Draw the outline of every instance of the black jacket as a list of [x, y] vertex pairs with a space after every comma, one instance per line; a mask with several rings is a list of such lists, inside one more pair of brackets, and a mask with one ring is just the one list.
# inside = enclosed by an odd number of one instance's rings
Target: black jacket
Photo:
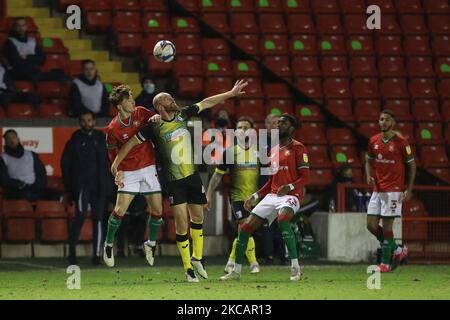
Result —
[[135, 100], [136, 104], [136, 106], [140, 106], [144, 107], [149, 110], [155, 113], [157, 113], [156, 109], [153, 106], [153, 98], [154, 98], [156, 94], [149, 94], [143, 90]]
[[[74, 117], [79, 116], [82, 112], [87, 111], [91, 111], [87, 107], [83, 105], [81, 98], [81, 94], [77, 86], [73, 83], [70, 89], [69, 96], [69, 105], [70, 109], [69, 111], [69, 115]], [[108, 94], [106, 89], [103, 84], [102, 102], [100, 112], [96, 116], [104, 117], [108, 117], [109, 113], [109, 99]], [[84, 77], [84, 75], [77, 76], [80, 80], [88, 85], [94, 85], [97, 80], [97, 76], [91, 81], [90, 81]]]
[[[45, 63], [46, 57], [36, 38], [36, 49], [34, 55], [29, 55], [26, 59], [22, 59], [16, 47], [12, 41], [8, 39], [5, 44], [4, 49], [4, 53], [7, 61], [11, 66], [14, 72], [22, 74], [26, 73], [28, 74], [39, 73], [41, 66]], [[28, 37], [21, 37], [16, 34], [12, 33], [9, 37], [13, 37], [19, 41], [23, 42], [27, 41]]]
[[77, 130], [66, 144], [63, 153], [61, 160], [61, 167], [65, 190], [69, 194], [70, 200], [74, 200], [77, 196], [81, 189], [93, 189], [97, 191], [100, 196], [105, 196], [107, 192], [107, 187], [109, 175], [109, 171], [107, 158], [106, 137], [104, 133], [95, 129], [89, 134], [85, 133], [81, 130]]

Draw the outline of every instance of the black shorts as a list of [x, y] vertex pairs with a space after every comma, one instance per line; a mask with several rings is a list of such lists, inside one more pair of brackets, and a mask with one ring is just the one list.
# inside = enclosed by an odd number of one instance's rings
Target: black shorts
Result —
[[178, 205], [183, 203], [205, 205], [207, 202], [205, 191], [199, 173], [195, 172], [194, 174], [185, 178], [179, 180], [173, 181], [168, 181], [167, 184], [169, 199], [171, 207], [172, 206]]
[[234, 201], [236, 202], [232, 202], [232, 216], [235, 221], [238, 221], [242, 219], [247, 218], [250, 214], [244, 207], [244, 201]]

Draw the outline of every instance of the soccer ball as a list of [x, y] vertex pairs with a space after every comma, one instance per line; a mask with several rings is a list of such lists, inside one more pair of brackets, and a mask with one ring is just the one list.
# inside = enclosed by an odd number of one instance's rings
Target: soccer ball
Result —
[[154, 47], [153, 54], [156, 60], [160, 61], [161, 62], [169, 62], [173, 60], [175, 56], [176, 52], [176, 50], [175, 45], [171, 42], [167, 40], [160, 40]]

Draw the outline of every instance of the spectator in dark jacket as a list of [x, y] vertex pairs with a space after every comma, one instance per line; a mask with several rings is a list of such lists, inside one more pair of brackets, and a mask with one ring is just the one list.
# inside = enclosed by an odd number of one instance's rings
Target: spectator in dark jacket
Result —
[[32, 104], [36, 108], [38, 108], [39, 99], [34, 93], [30, 92], [21, 92], [17, 91], [14, 81], [10, 76], [9, 72], [6, 69], [1, 63], [0, 66], [0, 104], [6, 112], [8, 107], [10, 103], [23, 103]]
[[39, 199], [45, 199], [47, 194], [47, 177], [45, 168], [38, 155], [34, 152], [24, 149], [20, 142], [17, 132], [11, 129], [5, 132], [3, 137], [5, 141], [4, 152], [0, 157], [0, 184], [4, 189], [6, 199], [26, 199], [30, 201], [35, 201]]
[[89, 112], [85, 112], [80, 115], [79, 121], [81, 129], [77, 130], [66, 144], [63, 153], [61, 161], [61, 167], [65, 189], [70, 203], [75, 203], [76, 209], [76, 215], [70, 229], [69, 240], [69, 264], [77, 264], [76, 255], [76, 245], [90, 205], [92, 214], [93, 226], [93, 264], [100, 264], [100, 257], [103, 234], [102, 224], [106, 197], [108, 186], [109, 170], [107, 162], [106, 135], [100, 131], [94, 129], [95, 121], [93, 114]]
[[35, 84], [39, 81], [66, 81], [67, 77], [64, 75], [64, 71], [60, 69], [55, 69], [48, 72], [42, 72], [41, 67], [45, 64], [46, 57], [44, 52], [36, 39], [27, 35], [27, 22], [25, 18], [21, 17], [16, 17], [13, 28], [8, 39], [5, 44], [4, 51], [6, 59], [12, 70], [12, 74], [15, 80], [24, 80], [33, 82]]
[[142, 86], [142, 90], [141, 92], [137, 97], [135, 101], [136, 102], [136, 106], [142, 106], [153, 112], [157, 113], [156, 109], [153, 106], [153, 98], [155, 97], [156, 93], [156, 85], [153, 79], [148, 75], [147, 75], [142, 78], [141, 84]]
[[78, 117], [85, 112], [91, 112], [94, 116], [107, 117], [109, 113], [109, 102], [107, 90], [101, 81], [97, 78], [97, 71], [94, 60], [84, 60], [82, 64], [83, 69], [83, 73], [74, 79], [69, 95], [69, 107], [70, 105], [69, 116]]

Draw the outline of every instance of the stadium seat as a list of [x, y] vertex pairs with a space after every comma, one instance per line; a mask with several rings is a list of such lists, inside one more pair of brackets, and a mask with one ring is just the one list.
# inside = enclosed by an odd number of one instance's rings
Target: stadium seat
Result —
[[290, 65], [289, 58], [288, 56], [267, 56], [263, 58], [263, 64], [278, 76], [286, 79], [290, 82], [290, 77], [292, 77], [292, 70]]
[[120, 32], [129, 32], [138, 33], [142, 31], [142, 22], [140, 13], [135, 11], [118, 11], [113, 14], [112, 29], [113, 33]]
[[411, 145], [414, 145], [416, 142], [414, 135], [414, 126], [413, 122], [401, 122], [397, 120], [395, 128], [395, 130], [399, 132], [402, 136], [406, 138]]
[[40, 98], [67, 98], [69, 94], [69, 92], [70, 86], [61, 83], [56, 81], [42, 81], [37, 83], [37, 90], [36, 90]]
[[448, 157], [446, 153], [445, 146], [441, 146], [431, 145], [433, 146], [423, 145], [420, 150], [420, 158], [424, 168], [442, 168], [449, 167], [449, 161]]
[[426, 35], [428, 34], [428, 30], [425, 24], [424, 19], [422, 15], [412, 14], [401, 14], [399, 18], [400, 18], [400, 23], [404, 34], [407, 35]]
[[446, 56], [450, 55], [450, 36], [441, 36], [435, 35], [437, 36], [433, 36], [432, 45], [432, 49], [434, 54], [438, 56]]
[[291, 100], [289, 99], [285, 99], [280, 98], [276, 99], [270, 99], [266, 105], [265, 114], [269, 114], [280, 115], [284, 113], [293, 114], [293, 105]]
[[229, 36], [231, 32], [231, 29], [228, 23], [228, 19], [226, 14], [224, 13], [207, 13], [203, 15], [203, 21], [212, 28], [216, 31], [222, 34]]
[[354, 115], [355, 113], [355, 117], [358, 122], [366, 121], [373, 122], [378, 121], [381, 109], [381, 104], [379, 100], [360, 99], [356, 101], [355, 110]]
[[145, 12], [164, 12], [168, 11], [167, 2], [164, 0], [140, 0], [140, 6], [144, 13]]
[[235, 78], [259, 77], [261, 76], [261, 71], [259, 67], [254, 60], [234, 60], [232, 61]]
[[322, 55], [342, 55], [346, 54], [346, 48], [345, 44], [344, 37], [340, 35], [324, 35], [320, 37], [319, 44], [320, 51]]
[[310, 162], [310, 168], [325, 168], [329, 169], [333, 166], [329, 158], [327, 150], [327, 147], [322, 145], [308, 145], [307, 148], [308, 155]]
[[32, 118], [36, 116], [37, 115], [37, 111], [36, 110], [32, 105], [28, 104], [11, 103], [8, 107], [7, 112], [8, 119], [9, 118]]
[[419, 123], [416, 131], [416, 138], [419, 145], [440, 145], [445, 143], [443, 136], [442, 127], [442, 123], [430, 122], [423, 122]]
[[175, 38], [171, 41], [175, 44], [177, 57], [183, 55], [202, 55], [203, 53], [201, 45], [201, 39], [200, 38], [193, 35], [187, 34], [182, 34]]
[[283, 99], [289, 99], [293, 96], [288, 86], [284, 83], [275, 83], [265, 82], [263, 86], [264, 92], [267, 100], [280, 98]]
[[380, 6], [381, 12], [386, 13], [395, 13], [395, 9], [393, 4], [391, 0], [367, 0], [366, 2], [367, 6], [374, 5]]
[[60, 38], [47, 37], [39, 39], [40, 44], [42, 48], [46, 54], [67, 54], [68, 50], [64, 45], [63, 41]]
[[284, 16], [281, 14], [259, 14], [258, 20], [260, 29], [263, 34], [284, 34], [287, 32], [287, 28], [285, 23], [284, 20]]
[[[201, 47], [205, 55], [228, 55], [230, 54], [230, 50], [228, 44], [224, 39], [218, 38], [202, 38], [201, 41]], [[177, 44], [177, 53], [179, 53], [179, 48]]]
[[317, 168], [319, 169], [314, 169], [310, 170], [309, 185], [312, 186], [324, 188], [332, 184], [332, 183], [334, 179], [332, 169], [322, 168]]
[[232, 71], [231, 62], [228, 56], [209, 56], [205, 58], [207, 59], [203, 59], [203, 74], [208, 77], [211, 76], [232, 76]]
[[450, 18], [448, 14], [446, 15], [431, 15], [428, 21], [428, 25], [430, 32], [434, 35], [449, 35], [450, 33]]
[[349, 79], [347, 78], [326, 78], [323, 83], [323, 91], [324, 95], [328, 98], [349, 98], [351, 97], [351, 93]]
[[294, 76], [295, 77], [305, 76], [310, 77], [314, 77], [321, 76], [321, 72], [318, 65], [318, 60], [316, 56], [293, 56], [291, 65]]
[[450, 183], [450, 168], [446, 167], [447, 168], [427, 168], [427, 172], [428, 172], [444, 181], [448, 183]]
[[407, 64], [408, 75], [410, 78], [419, 77], [434, 77], [435, 75], [433, 68], [433, 61], [432, 57], [409, 57]]
[[365, 56], [370, 56], [374, 55], [374, 52], [373, 39], [371, 35], [352, 35], [347, 38], [347, 53], [351, 56], [356, 56], [360, 55]]
[[379, 74], [381, 78], [392, 77], [405, 77], [406, 75], [405, 66], [405, 62], [403, 57], [397, 56], [384, 56], [379, 58], [378, 63], [378, 68]]
[[266, 35], [260, 39], [260, 52], [261, 52], [263, 56], [268, 55], [288, 55], [289, 52], [288, 47], [287, 37], [286, 36], [274, 35]]
[[47, 178], [47, 182], [48, 188], [51, 188], [58, 191], [62, 193], [64, 192], [64, 185], [62, 177], [56, 176], [48, 176]]
[[[250, 78], [246, 79], [248, 81], [248, 85], [245, 89], [246, 92], [245, 97], [256, 99], [263, 98], [264, 96], [261, 79], [257, 78]], [[219, 92], [224, 92], [230, 89], [231, 87], [230, 85], [227, 90], [223, 91]]]
[[400, 99], [405, 98], [405, 99], [409, 97], [407, 86], [406, 79], [402, 78], [384, 78], [386, 79], [382, 79], [380, 84], [381, 92], [382, 97], [386, 99]]
[[446, 14], [450, 13], [450, 6], [447, 0], [428, 0], [424, 2], [424, 6], [427, 13]]
[[381, 132], [378, 124], [377, 122], [361, 122], [358, 127], [357, 130], [363, 135], [368, 138], [370, 138], [375, 135]]
[[289, 14], [287, 17], [287, 24], [288, 30], [291, 35], [300, 34], [298, 35], [310, 34], [314, 34], [316, 33], [316, 29], [313, 21], [311, 16], [309, 14], [299, 13], [297, 14]]
[[315, 55], [318, 53], [317, 46], [317, 40], [315, 36], [313, 35], [296, 35], [291, 37], [289, 44], [290, 51], [292, 55]]
[[[402, 31], [398, 23], [395, 15], [383, 13], [381, 26], [381, 30], [377, 30], [378, 33], [382, 35], [401, 35]], [[381, 12], [385, 12], [387, 11], [383, 11]]]
[[252, 118], [255, 122], [264, 121], [266, 116], [265, 108], [263, 99], [240, 99], [238, 104], [236, 108], [236, 117], [238, 118], [242, 116], [247, 116]]
[[312, 8], [315, 13], [338, 13], [340, 12], [338, 4], [336, 0], [313, 0], [310, 2]]
[[147, 67], [147, 72], [155, 76], [161, 76], [168, 75], [172, 70], [173, 63], [166, 63], [157, 61], [152, 54], [148, 54], [146, 57]]
[[299, 123], [301, 124], [307, 122], [324, 122], [325, 118], [319, 106], [315, 105], [303, 104], [299, 104], [294, 107], [294, 115]]
[[3, 222], [6, 228], [5, 240], [13, 242], [25, 242], [34, 241], [36, 237], [35, 226], [35, 215], [31, 203], [26, 200], [2, 200], [2, 210], [4, 219]]
[[385, 102], [384, 109], [388, 109], [392, 111], [393, 111], [394, 114], [397, 121], [399, 121], [408, 122], [413, 121], [413, 117], [410, 111], [410, 104], [409, 100], [405, 99], [387, 99]]
[[68, 237], [67, 218], [67, 214], [63, 205], [58, 201], [47, 201], [39, 200], [36, 204], [36, 214], [40, 219], [41, 235], [40, 239], [43, 241], [67, 241]]
[[[407, 220], [402, 223], [402, 239], [409, 241], [426, 241], [428, 238], [428, 225], [427, 221], [419, 221]], [[408, 202], [404, 202], [402, 206], [402, 216], [407, 217], [429, 217], [422, 202], [415, 197]]]
[[375, 62], [375, 57], [365, 56], [354, 56], [350, 58], [350, 69], [352, 77], [376, 77], [379, 75], [378, 74]]
[[355, 121], [352, 110], [352, 101], [349, 99], [329, 99], [328, 101], [327, 99], [326, 109], [335, 116], [342, 121], [343, 121], [350, 125]]
[[259, 54], [259, 39], [256, 35], [248, 34], [238, 34], [233, 37], [234, 42], [236, 45], [238, 47], [246, 53], [252, 56], [258, 56]]
[[66, 109], [63, 105], [59, 104], [47, 103], [41, 103], [39, 109], [39, 116], [45, 118], [62, 118], [67, 117], [67, 114]]
[[205, 79], [205, 86], [204, 95], [206, 96], [210, 96], [218, 94], [230, 90], [234, 83], [233, 79], [230, 77], [210, 77]]
[[346, 77], [350, 76], [350, 74], [347, 67], [347, 61], [345, 56], [326, 56], [321, 59], [321, 68], [323, 77]]
[[349, 165], [353, 167], [361, 167], [361, 162], [358, 156], [358, 152], [357, 151], [356, 146], [350, 145], [336, 145], [331, 147], [331, 159], [335, 167], [339, 167], [343, 165]]
[[171, 21], [172, 29], [175, 35], [186, 33], [196, 34], [200, 32], [200, 28], [197, 22], [198, 21], [193, 18], [189, 17], [172, 17]]
[[81, 7], [83, 0], [59, 0], [58, 3], [58, 7], [59, 11], [63, 11], [65, 12], [67, 7], [71, 5], [76, 5]]
[[403, 43], [405, 54], [409, 56], [415, 55], [420, 56], [427, 56], [431, 55], [430, 45], [430, 41], [429, 36], [425, 35], [416, 35], [412, 36], [406, 36], [404, 41]]
[[450, 92], [449, 88], [450, 84], [450, 79], [448, 78], [444, 79], [441, 79], [439, 82], [439, 96], [444, 99], [446, 99], [450, 98]]
[[127, 55], [131, 55], [139, 53], [142, 47], [143, 39], [143, 37], [141, 33], [118, 33], [117, 36], [117, 50], [119, 54]]
[[395, 3], [397, 11], [397, 13], [402, 14], [423, 14], [423, 9], [420, 0], [410, 0], [408, 1], [396, 1]]
[[296, 78], [295, 83], [295, 84], [298, 89], [299, 90], [306, 95], [311, 98], [322, 98], [323, 96], [321, 86], [321, 79], [319, 78], [308, 77], [306, 78]]
[[358, 0], [339, 0], [341, 11], [343, 13], [347, 16], [347, 14], [366, 14], [366, 7], [364, 1]]
[[[414, 79], [410, 79], [409, 87], [409, 91], [411, 95], [414, 99], [419, 98], [437, 98], [437, 94], [434, 79], [418, 78], [412, 78]], [[448, 91], [448, 87], [444, 90]]]
[[138, 0], [112, 0], [111, 3], [113, 10], [118, 11], [140, 11], [141, 9], [140, 1]]
[[69, 60], [69, 67], [68, 65], [69, 70], [69, 74], [68, 74], [70, 77], [74, 77], [80, 75], [82, 72], [82, 60]]
[[110, 30], [112, 22], [112, 13], [109, 11], [88, 11], [86, 13], [87, 31], [90, 32], [105, 32], [109, 30]]
[[168, 14], [163, 12], [146, 12], [142, 18], [142, 30], [146, 33], [171, 33], [172, 30]]
[[178, 84], [179, 86], [178, 93], [181, 97], [185, 98], [198, 99], [201, 95], [203, 91], [203, 81], [201, 77], [183, 76], [178, 79]]
[[188, 55], [186, 56], [178, 56], [174, 61], [174, 65], [173, 70], [175, 77], [186, 76], [203, 76], [202, 65], [202, 56]]
[[69, 55], [67, 54], [47, 54], [46, 57], [44, 65], [41, 67], [41, 71], [46, 72], [50, 71], [54, 69], [59, 69], [63, 70], [65, 74], [69, 74]]
[[65, 209], [62, 203], [58, 201], [38, 200], [36, 203], [36, 215], [40, 218], [63, 218], [67, 217], [67, 214]]
[[227, 9], [225, 0], [209, 0], [207, 1], [199, 1], [200, 3], [200, 8], [202, 12], [218, 12], [225, 13]]
[[282, 2], [286, 2], [285, 1], [279, 0], [257, 0], [259, 1], [255, 1], [256, 12], [261, 14], [262, 13], [282, 13], [283, 11], [283, 6]]
[[356, 15], [352, 14], [350, 15], [346, 15], [344, 20], [345, 22], [345, 30], [347, 34], [352, 35], [368, 35], [372, 33], [372, 30], [367, 29], [367, 15], [365, 14], [360, 14]]
[[344, 29], [341, 25], [340, 19], [340, 15], [338, 14], [318, 14], [315, 16], [316, 22], [317, 32], [321, 34], [334, 34], [332, 35], [340, 34], [344, 33]]
[[112, 9], [112, 5], [110, 0], [98, 0], [100, 1], [94, 0], [82, 0], [81, 2], [81, 6], [83, 10], [87, 11], [91, 10], [108, 11]]
[[32, 82], [26, 81], [17, 81], [15, 82], [15, 86], [17, 90], [17, 91], [22, 92], [34, 92], [34, 86]]
[[357, 79], [353, 79], [351, 89], [353, 93], [353, 97], [357, 99], [366, 98], [376, 99], [379, 98], [379, 94], [378, 83], [377, 79], [373, 78], [355, 78]]
[[436, 74], [437, 74], [439, 78], [449, 78], [450, 76], [450, 57], [442, 57], [436, 59], [435, 68]]
[[390, 56], [399, 55], [403, 55], [402, 43], [402, 39], [401, 36], [397, 35], [383, 35], [378, 37], [377, 37], [375, 41], [377, 54], [382, 56], [385, 55]]
[[315, 145], [326, 145], [327, 141], [323, 127], [317, 126], [317, 124], [315, 123], [311, 123], [310, 125], [306, 125], [309, 123], [304, 123], [301, 128], [297, 129], [296, 132], [296, 139], [306, 145], [312, 144]]
[[236, 34], [242, 33], [245, 34], [254, 34], [259, 32], [258, 23], [257, 25], [255, 17], [253, 13], [235, 13], [230, 16], [230, 25], [233, 33]]
[[255, 9], [253, 0], [240, 0], [238, 1], [227, 1], [227, 10], [232, 14], [236, 13], [237, 12], [254, 12]]
[[328, 127], [326, 135], [327, 133], [328, 144], [331, 145], [351, 145], [356, 143], [356, 141], [351, 130], [346, 128], [329, 128]]

